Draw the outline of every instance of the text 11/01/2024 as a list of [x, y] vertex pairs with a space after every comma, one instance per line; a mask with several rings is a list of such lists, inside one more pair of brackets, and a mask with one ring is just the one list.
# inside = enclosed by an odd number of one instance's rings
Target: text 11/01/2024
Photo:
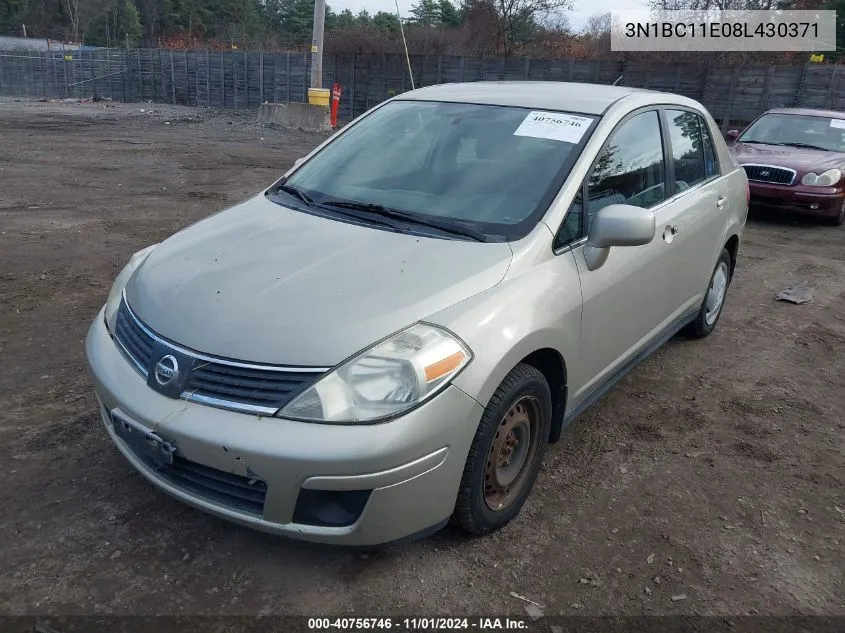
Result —
[[308, 618], [308, 629], [315, 632], [372, 630], [377, 631], [396, 631], [404, 633], [435, 631], [519, 631], [528, 629], [528, 623], [525, 619], [506, 617], [475, 617], [471, 618], [451, 617], [321, 617], [323, 618]]

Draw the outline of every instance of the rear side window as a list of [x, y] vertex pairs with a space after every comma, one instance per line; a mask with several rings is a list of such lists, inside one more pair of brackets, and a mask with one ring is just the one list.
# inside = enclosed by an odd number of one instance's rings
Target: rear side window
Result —
[[[700, 117], [695, 113], [690, 111], [666, 110], [667, 116], [676, 184], [676, 188], [679, 192], [703, 181], [708, 177], [705, 165], [705, 146], [703, 136], [704, 129], [701, 124]], [[712, 153], [712, 141], [710, 144]]]

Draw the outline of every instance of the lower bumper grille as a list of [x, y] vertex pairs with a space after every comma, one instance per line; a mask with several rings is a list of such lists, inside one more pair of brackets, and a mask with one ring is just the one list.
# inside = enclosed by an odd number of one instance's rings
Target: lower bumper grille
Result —
[[159, 466], [156, 472], [178, 487], [219, 505], [258, 516], [262, 516], [266, 495], [266, 484], [262, 481], [247, 478], [221, 471], [175, 456], [173, 464], [165, 467]]
[[177, 488], [193, 495], [220, 506], [259, 517], [263, 516], [263, 511], [266, 498], [267, 487], [264, 481], [218, 470], [186, 459], [174, 454], [172, 464], [163, 464], [135, 449], [131, 443], [123, 442], [133, 455], [148, 468]]

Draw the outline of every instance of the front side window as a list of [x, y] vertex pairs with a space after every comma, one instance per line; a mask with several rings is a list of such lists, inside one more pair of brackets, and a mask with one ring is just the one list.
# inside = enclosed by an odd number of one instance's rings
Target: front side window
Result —
[[784, 114], [773, 113], [763, 115], [744, 131], [737, 141], [742, 143], [790, 146], [839, 152], [845, 152], [845, 119], [834, 118], [814, 115]]
[[560, 248], [588, 233], [593, 217], [604, 207], [613, 204], [627, 204], [649, 208], [665, 200], [664, 182], [665, 178], [663, 146], [658, 112], [654, 110], [636, 115], [628, 120], [613, 132], [595, 162], [587, 182], [588, 199], [585, 206], [582, 191], [577, 193], [555, 238], [554, 248]]
[[680, 191], [704, 181], [707, 177], [706, 173], [704, 145], [699, 115], [691, 111], [667, 110], [668, 126], [669, 134], [672, 150], [676, 188]]
[[588, 221], [587, 231], [593, 216], [602, 208], [611, 204], [627, 204], [648, 208], [665, 200], [664, 181], [664, 159], [659, 120], [657, 111], [648, 111], [632, 117], [613, 133], [595, 164], [588, 182], [588, 198], [586, 206]]
[[318, 205], [359, 203], [398, 211], [412, 217], [469, 227], [492, 240], [518, 239], [533, 229], [567, 176], [591, 130], [596, 117], [562, 113], [540, 113], [524, 108], [474, 104], [409, 101], [394, 101], [380, 108], [333, 141], [292, 175], [284, 184], [296, 188]]

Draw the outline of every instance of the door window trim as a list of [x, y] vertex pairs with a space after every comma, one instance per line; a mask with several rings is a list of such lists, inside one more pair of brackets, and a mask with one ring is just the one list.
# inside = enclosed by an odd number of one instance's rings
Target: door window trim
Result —
[[[663, 117], [660, 111], [661, 105], [650, 104], [631, 111], [624, 116], [614, 127], [606, 137], [595, 157], [592, 161], [586, 175], [582, 181], [579, 190], [570, 202], [570, 209], [579, 192], [582, 200], [582, 207], [581, 211], [582, 217], [580, 229], [583, 233], [586, 228], [584, 220], [588, 189], [588, 183], [595, 167], [602, 154], [616, 133], [626, 124], [635, 117], [648, 112], [656, 112], [658, 116], [658, 121], [661, 137], [661, 144], [663, 152], [663, 162], [664, 188], [668, 177], [667, 169], [668, 163], [666, 159], [667, 144]], [[586, 243], [588, 235], [584, 234], [555, 248], [554, 244], [558, 235], [562, 229], [567, 216], [565, 214], [553, 238], [553, 254], [559, 255]], [[654, 209], [663, 205], [665, 199], [649, 208]]]
[[[582, 200], [582, 222], [581, 231], [585, 229], [583, 219], [587, 197], [587, 186], [595, 165], [615, 133], [632, 118], [646, 112], [656, 111], [658, 115], [664, 158], [664, 185], [670, 195], [648, 209], [657, 211], [667, 204], [675, 201], [706, 185], [725, 177], [715, 144], [714, 136], [707, 120], [700, 110], [686, 105], [666, 104], [652, 104], [631, 111], [620, 120], [607, 136], [593, 161], [578, 190], [576, 196], [580, 193]], [[699, 120], [699, 126], [706, 125], [717, 167], [717, 173], [712, 175], [682, 191], [677, 191], [674, 178], [674, 157], [669, 130], [667, 110], [686, 111], [696, 114]], [[553, 237], [553, 254], [561, 255], [586, 243], [588, 235], [582, 235], [555, 248], [554, 243], [563, 227], [566, 217], [565, 215]], [[575, 199], [573, 196], [570, 207]]]

